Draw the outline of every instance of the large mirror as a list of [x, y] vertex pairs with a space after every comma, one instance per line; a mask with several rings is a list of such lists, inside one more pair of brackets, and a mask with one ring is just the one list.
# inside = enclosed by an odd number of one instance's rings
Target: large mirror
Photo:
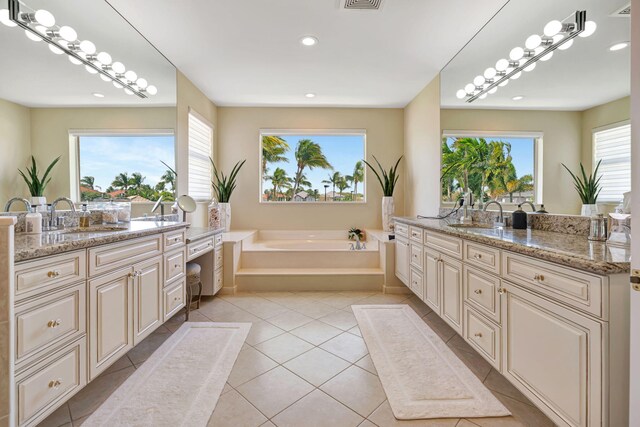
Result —
[[[581, 162], [587, 175], [593, 173], [598, 163], [601, 188], [597, 203], [600, 212], [610, 211], [622, 201], [623, 193], [630, 191], [630, 131], [629, 127], [630, 61], [630, 33], [629, 2], [625, 0], [541, 0], [534, 3], [526, 0], [511, 0], [465, 47], [441, 73], [442, 172], [442, 206], [449, 206], [458, 200], [466, 185], [479, 203], [495, 198], [509, 209], [524, 201], [544, 204], [550, 213], [581, 214], [584, 204], [574, 187], [573, 179], [563, 165], [578, 174]], [[500, 70], [511, 77], [493, 86], [501, 79]]]
[[[0, 202], [3, 207], [8, 198], [34, 196], [17, 170], [26, 171], [33, 157], [41, 174], [59, 156], [60, 161], [52, 168], [51, 179], [43, 195], [50, 200], [62, 196], [69, 197], [77, 202], [99, 198], [123, 197], [142, 205], [145, 212], [161, 195], [165, 201], [174, 199], [176, 184], [175, 162], [176, 94], [176, 69], [156, 49], [104, 0], [0, 0], [0, 49], [3, 58], [0, 64], [0, 142], [4, 156], [0, 156]], [[9, 16], [18, 17], [23, 26], [16, 24]], [[11, 13], [17, 6], [19, 13]]]

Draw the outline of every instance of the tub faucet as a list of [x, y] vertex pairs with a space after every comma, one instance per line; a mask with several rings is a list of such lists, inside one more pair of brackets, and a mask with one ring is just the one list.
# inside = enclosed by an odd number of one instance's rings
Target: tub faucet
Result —
[[350, 250], [365, 250], [366, 248], [366, 244], [367, 243], [363, 242], [361, 244], [360, 237], [361, 236], [355, 235], [356, 242], [355, 246], [352, 242], [350, 245]]
[[18, 197], [14, 197], [7, 202], [5, 206], [5, 211], [8, 212], [14, 202], [20, 202], [24, 204], [27, 212], [30, 213], [32, 209], [31, 210], [31, 205], [29, 201], [27, 199]]
[[75, 217], [76, 212], [74, 204], [72, 200], [65, 197], [61, 197], [54, 200], [51, 205], [51, 216], [49, 225], [50, 229], [64, 229], [64, 218], [60, 218], [56, 219], [56, 207], [58, 203], [62, 201], [67, 202], [70, 207], [73, 214]]
[[503, 227], [505, 226], [502, 205], [496, 200], [492, 200], [488, 202], [487, 202], [484, 207], [484, 211], [486, 211], [488, 207], [492, 204], [494, 204], [498, 205], [499, 209], [499, 214], [498, 221], [493, 224], [498, 227]]

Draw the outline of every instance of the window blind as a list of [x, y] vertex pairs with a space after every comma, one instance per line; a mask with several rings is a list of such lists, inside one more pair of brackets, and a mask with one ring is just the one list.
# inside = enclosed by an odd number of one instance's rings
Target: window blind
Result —
[[210, 124], [202, 120], [192, 113], [189, 113], [189, 123], [188, 138], [189, 144], [188, 169], [189, 173], [188, 182], [188, 192], [190, 196], [197, 200], [209, 200], [212, 196], [211, 182], [212, 172], [211, 164], [209, 158], [212, 154], [213, 129]]
[[593, 136], [594, 142], [594, 168], [598, 161], [602, 160], [599, 171], [601, 190], [598, 201], [607, 202], [617, 202], [623, 200], [623, 193], [630, 191], [631, 187], [631, 129], [630, 124], [626, 124], [594, 132]]

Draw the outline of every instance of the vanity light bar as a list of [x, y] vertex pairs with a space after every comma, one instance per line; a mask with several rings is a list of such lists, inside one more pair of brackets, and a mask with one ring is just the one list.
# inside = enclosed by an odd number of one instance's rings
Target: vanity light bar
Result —
[[125, 72], [125, 66], [118, 62], [111, 63], [111, 55], [105, 52], [96, 53], [95, 45], [87, 40], [81, 41], [77, 39], [77, 35], [73, 29], [66, 26], [60, 27], [55, 24], [55, 19], [52, 14], [44, 10], [21, 12], [19, 0], [8, 0], [9, 12], [8, 20], [23, 29], [28, 38], [35, 41], [42, 40], [49, 44], [49, 49], [54, 53], [59, 54], [66, 53], [72, 63], [79, 65], [83, 64], [90, 74], [99, 74], [104, 81], [111, 81], [116, 88], [121, 88], [129, 95], [136, 95], [141, 98], [146, 98], [157, 93], [157, 88], [150, 84], [143, 78], [138, 78], [137, 74], [130, 70]]
[[506, 86], [510, 80], [514, 80], [520, 77], [523, 71], [528, 72], [534, 69], [538, 61], [545, 61], [550, 59], [556, 49], [564, 50], [569, 48], [573, 43], [573, 39], [578, 36], [587, 37], [595, 32], [596, 24], [591, 21], [586, 21], [586, 11], [575, 11], [575, 22], [565, 23], [558, 21], [552, 21], [545, 25], [543, 36], [533, 35], [528, 38], [525, 44], [525, 48], [517, 47], [511, 50], [509, 59], [500, 59], [496, 64], [496, 68], [489, 67], [483, 74], [475, 77], [473, 83], [467, 84], [464, 88], [457, 91], [456, 96], [460, 99], [466, 98], [466, 102], [470, 103], [478, 99], [483, 99], [497, 91], [499, 87]]

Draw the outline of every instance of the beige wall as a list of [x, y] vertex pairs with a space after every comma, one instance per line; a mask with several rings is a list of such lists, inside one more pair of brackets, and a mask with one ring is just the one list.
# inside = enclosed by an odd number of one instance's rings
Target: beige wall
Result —
[[[221, 168], [228, 173], [237, 160], [248, 159], [238, 177], [238, 186], [231, 199], [233, 229], [347, 229], [353, 226], [374, 229], [381, 229], [381, 203], [382, 191], [373, 174], [367, 170], [366, 183], [367, 202], [360, 204], [293, 204], [289, 205], [260, 203], [259, 129], [367, 129], [367, 154], [370, 159], [373, 154], [388, 168], [403, 152], [403, 109], [319, 108], [230, 108], [220, 107], [218, 111], [218, 133], [219, 143], [218, 154]], [[403, 181], [401, 177], [394, 194], [397, 214], [402, 214], [404, 203]]]
[[[188, 115], [191, 108], [211, 123], [214, 128], [213, 155], [215, 160], [217, 157], [217, 150], [216, 137], [218, 124], [217, 115], [217, 107], [189, 80], [179, 71], [177, 71], [177, 155], [176, 164], [179, 175], [178, 180], [178, 195], [188, 194]], [[207, 223], [207, 208], [208, 202], [204, 203], [197, 203], [197, 211], [188, 216], [188, 221], [197, 226], [205, 226]]]
[[[28, 196], [28, 188], [18, 173], [16, 169], [25, 167], [31, 153], [30, 132], [30, 112], [28, 108], [11, 102], [0, 99], [0, 150], [1, 154], [0, 159], [0, 203], [3, 208], [7, 200], [15, 196]], [[21, 205], [14, 205], [14, 209], [25, 210]]]
[[443, 109], [441, 113], [441, 130], [511, 131], [524, 131], [543, 132], [543, 202], [548, 211], [554, 213], [579, 214], [581, 203], [573, 187], [571, 178], [560, 164], [564, 163], [572, 169], [577, 169], [581, 160], [582, 148], [582, 117], [581, 112], [513, 110]]
[[62, 156], [52, 175], [52, 180], [46, 191], [46, 195], [49, 200], [62, 196], [70, 197], [70, 155], [69, 130], [114, 129], [175, 129], [176, 123], [176, 109], [172, 107], [162, 107], [158, 108], [37, 108], [31, 109], [31, 144], [32, 152], [41, 167], [46, 167], [55, 157]]
[[602, 105], [591, 108], [582, 112], [582, 161], [585, 167], [589, 170], [593, 167], [592, 163], [593, 157], [593, 140], [592, 135], [593, 129], [604, 126], [627, 120], [630, 118], [630, 97], [626, 97]]
[[421, 215], [437, 215], [440, 202], [440, 113], [440, 79], [437, 75], [405, 108], [404, 130], [405, 136], [404, 148], [406, 171], [405, 198], [405, 214], [410, 216]]

